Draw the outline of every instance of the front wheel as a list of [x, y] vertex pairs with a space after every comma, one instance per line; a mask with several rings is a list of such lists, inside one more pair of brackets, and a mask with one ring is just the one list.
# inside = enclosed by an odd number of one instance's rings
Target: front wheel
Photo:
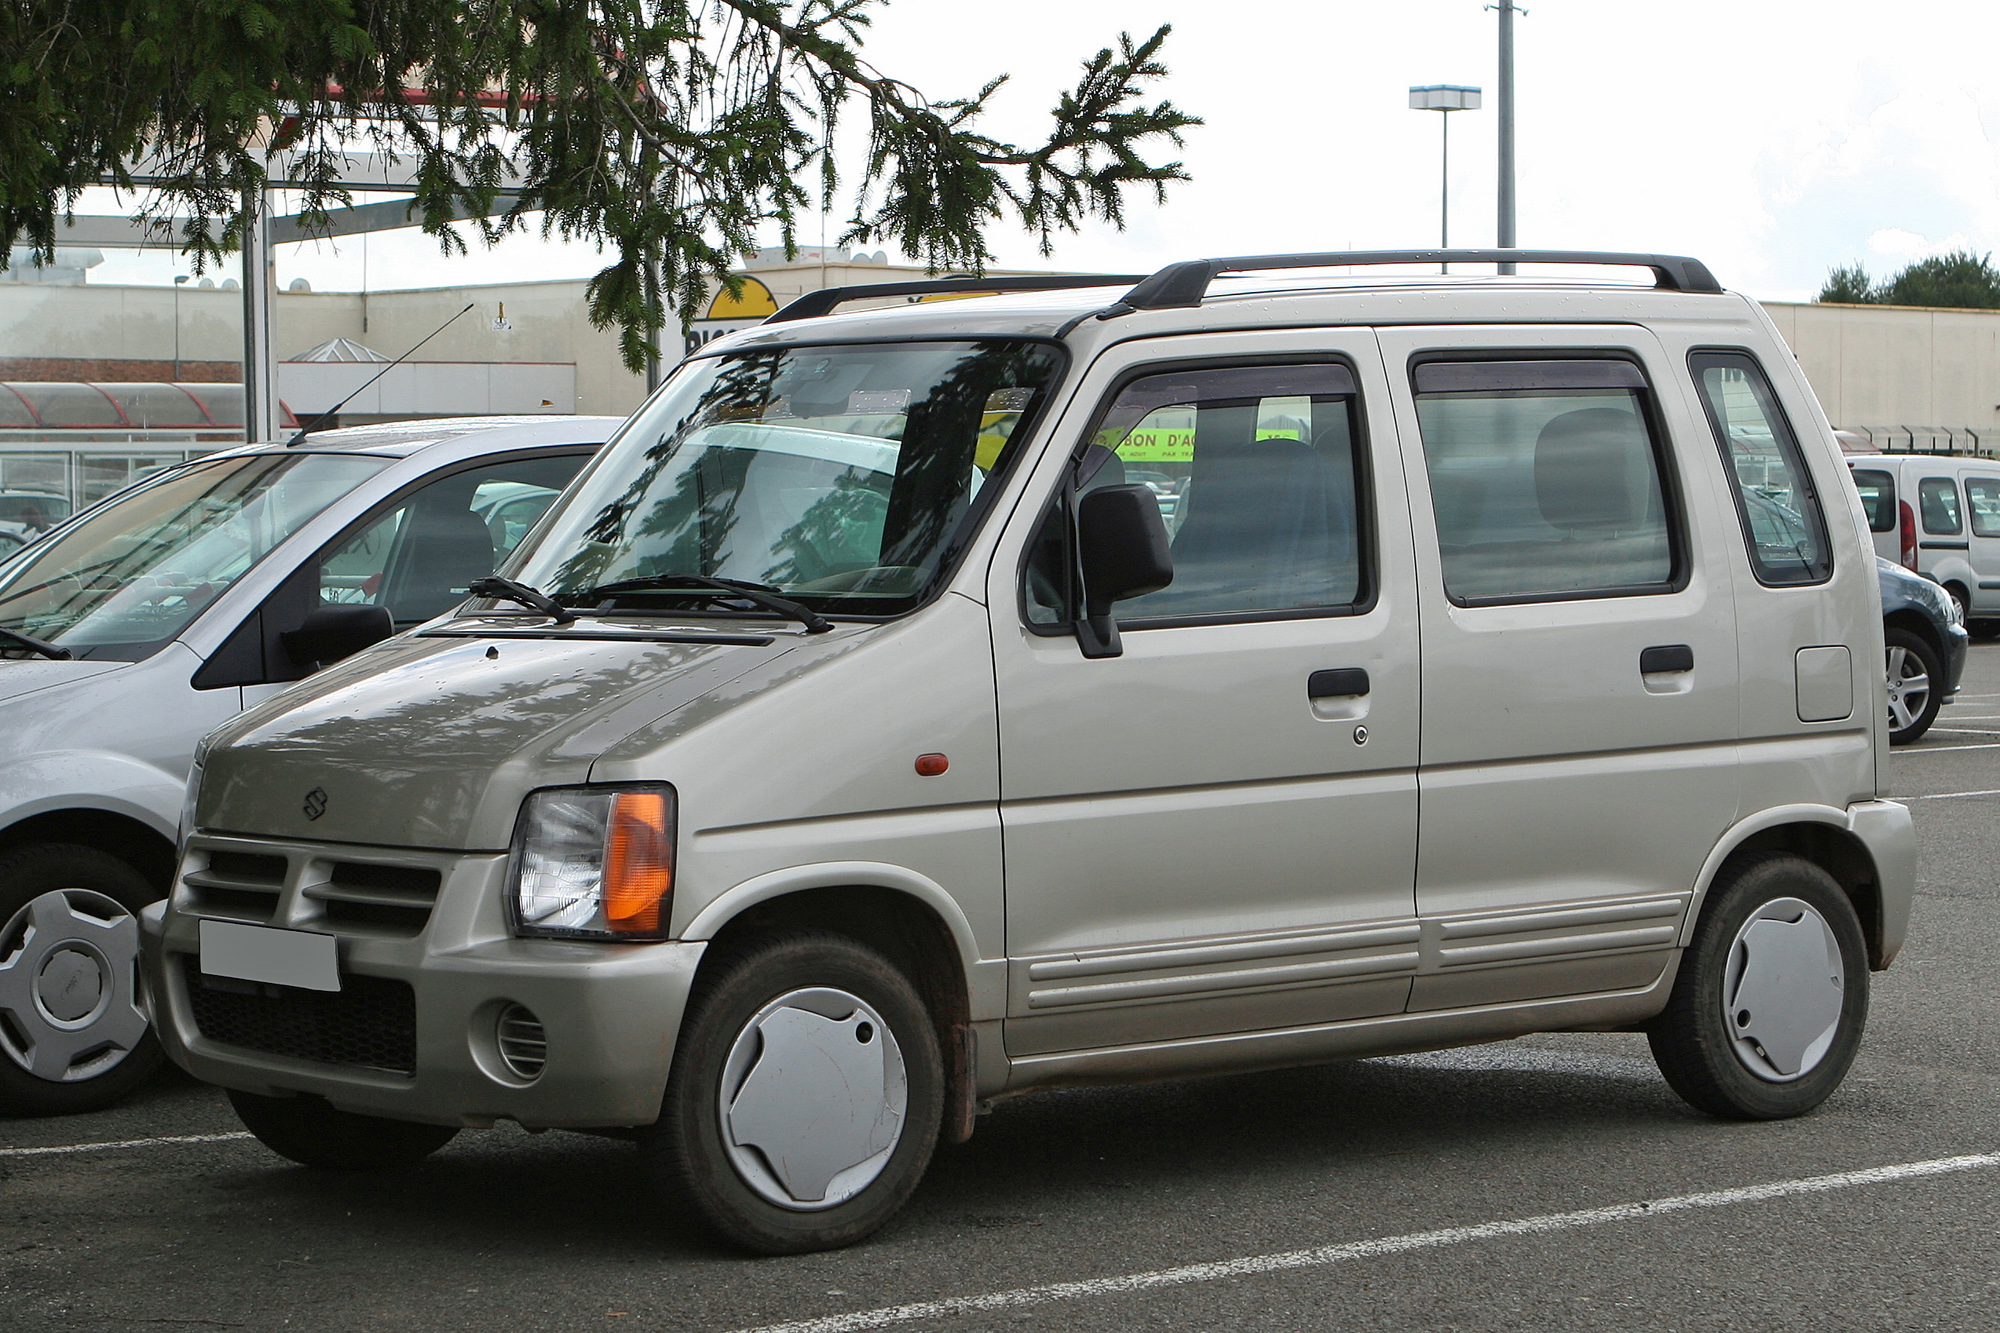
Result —
[[943, 1080], [938, 1042], [928, 1012], [910, 982], [881, 955], [846, 937], [822, 931], [793, 931], [749, 945], [704, 976], [689, 1004], [659, 1120], [641, 1136], [642, 1159], [651, 1184], [737, 1246], [763, 1254], [798, 1253], [850, 1245], [881, 1227], [908, 1200], [928, 1165], [940, 1128]]
[[412, 1165], [448, 1144], [459, 1131], [454, 1127], [407, 1122], [341, 1111], [320, 1098], [308, 1096], [270, 1097], [230, 1089], [228, 1097], [241, 1122], [266, 1146], [295, 1162], [320, 1169], [350, 1171], [391, 1168]]
[[49, 843], [20, 847], [0, 856], [0, 1111], [29, 1115], [69, 1114], [107, 1108], [132, 1091], [160, 1066], [163, 1057], [140, 1008], [137, 968], [139, 935], [136, 912], [161, 896], [158, 888], [127, 862], [90, 846]]
[[1861, 927], [1849, 899], [1825, 870], [1795, 855], [1769, 854], [1745, 860], [1719, 876], [1683, 960], [1667, 1007], [1648, 1029], [1652, 1052], [1669, 1085], [1694, 1107], [1718, 1116], [1749, 1121], [1800, 1116], [1817, 1107], [1840, 1084], [1858, 1049], [1868, 1009], [1868, 964]]
[[1919, 739], [1932, 726], [1941, 706], [1944, 671], [1940, 656], [1924, 638], [1908, 629], [1892, 627], [1885, 629], [1888, 707], [1891, 745], [1907, 745]]

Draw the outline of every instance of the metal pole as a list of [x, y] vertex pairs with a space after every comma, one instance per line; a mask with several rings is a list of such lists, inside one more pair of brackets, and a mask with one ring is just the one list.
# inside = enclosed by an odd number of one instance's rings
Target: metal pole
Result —
[[[1497, 242], [1498, 248], [1516, 248], [1514, 56], [1513, 21], [1515, 7], [1511, 0], [1499, 0], [1497, 7], [1499, 16]], [[1516, 272], [1514, 264], [1504, 263], [1497, 267], [1501, 274], [1511, 275]]]
[[174, 332], [173, 379], [177, 383], [182, 379], [181, 354], [181, 326], [179, 314], [179, 297], [181, 286], [185, 281], [185, 277], [177, 275], [172, 279]]
[[245, 221], [242, 262], [245, 412], [246, 441], [256, 443], [280, 439], [273, 324], [274, 292], [267, 198], [262, 190], [244, 192]]
[[1440, 113], [1443, 124], [1441, 160], [1441, 249], [1449, 249], [1448, 234], [1449, 145], [1449, 111]]

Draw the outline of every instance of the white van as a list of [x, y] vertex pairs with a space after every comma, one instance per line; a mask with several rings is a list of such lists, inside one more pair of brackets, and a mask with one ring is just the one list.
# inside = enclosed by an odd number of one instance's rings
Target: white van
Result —
[[[1290, 256], [1179, 263], [1107, 300], [1083, 279], [894, 284], [809, 296], [759, 327], [705, 344], [618, 434], [502, 570], [512, 582], [223, 726], [200, 754], [172, 903], [145, 916], [145, 973], [170, 1057], [229, 1093], [251, 1131], [294, 1161], [338, 1169], [408, 1162], [496, 1120], [629, 1134], [662, 1201], [751, 1250], [782, 1253], [850, 1243], [884, 1223], [914, 1190], [937, 1143], [962, 1141], [990, 1102], [1045, 1087], [1221, 1073], [1578, 1029], [1646, 1031], [1669, 1082], [1700, 1109], [1747, 1119], [1801, 1115], [1834, 1091], [1861, 1040], [1870, 980], [1902, 947], [1915, 873], [1909, 813], [1889, 800], [1881, 606], [1861, 508], [1807, 384], [1760, 308], [1676, 257], [1467, 250]], [[1583, 278], [1344, 277], [1275, 284], [1266, 270], [1439, 263], [1575, 263]], [[819, 316], [843, 300], [1040, 285], [1064, 289]], [[1613, 264], [1651, 270], [1653, 288], [1616, 280]]]
[[1865, 510], [1877, 553], [1897, 561], [1942, 585], [1958, 603], [1966, 623], [1976, 633], [1988, 633], [2000, 627], [1987, 622], [2000, 621], [2000, 459], [1966, 455], [1914, 454], [1849, 457], [1848, 461]]

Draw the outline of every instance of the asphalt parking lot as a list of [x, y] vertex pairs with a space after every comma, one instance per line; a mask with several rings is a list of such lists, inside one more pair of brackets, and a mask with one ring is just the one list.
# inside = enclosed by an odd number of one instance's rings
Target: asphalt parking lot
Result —
[[1962, 693], [1922, 743], [1894, 757], [1896, 794], [1912, 802], [1922, 847], [1912, 938], [1893, 971], [1877, 975], [1869, 1032], [1845, 1087], [1813, 1117], [1774, 1124], [1725, 1124], [1690, 1111], [1664, 1086], [1638, 1035], [1546, 1036], [1449, 1053], [1125, 1089], [1060, 1092], [1002, 1104], [967, 1145], [942, 1151], [911, 1207], [876, 1239], [843, 1253], [752, 1261], [718, 1250], [647, 1207], [628, 1145], [560, 1133], [468, 1132], [416, 1171], [389, 1177], [327, 1177], [290, 1165], [247, 1139], [217, 1092], [168, 1075], [117, 1111], [65, 1119], [0, 1121], [0, 1325], [12, 1328], [762, 1329], [1224, 1328], [1561, 1329], [2000, 1329], [2000, 979], [2000, 644], [1975, 645]]

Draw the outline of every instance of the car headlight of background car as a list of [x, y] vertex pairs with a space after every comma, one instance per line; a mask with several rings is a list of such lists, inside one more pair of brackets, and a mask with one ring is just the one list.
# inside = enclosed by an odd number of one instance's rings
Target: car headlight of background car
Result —
[[673, 788], [656, 784], [625, 787], [552, 788], [532, 793], [524, 803], [514, 839], [509, 900], [516, 933], [523, 936], [637, 940], [664, 938], [671, 919], [677, 804]]

